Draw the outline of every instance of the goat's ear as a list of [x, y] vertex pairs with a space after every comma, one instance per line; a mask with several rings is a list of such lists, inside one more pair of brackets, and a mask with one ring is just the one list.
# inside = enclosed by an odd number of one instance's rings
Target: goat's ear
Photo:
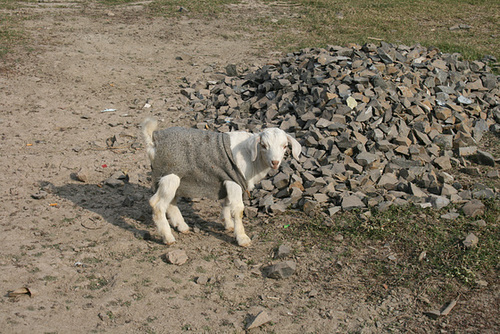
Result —
[[251, 160], [254, 161], [257, 159], [258, 153], [258, 146], [260, 142], [260, 136], [259, 134], [255, 134], [250, 138], [249, 147], [250, 152], [251, 156]]
[[301, 153], [301, 146], [299, 142], [294, 138], [288, 134], [286, 134], [288, 142], [292, 147], [292, 154], [295, 159], [298, 160]]

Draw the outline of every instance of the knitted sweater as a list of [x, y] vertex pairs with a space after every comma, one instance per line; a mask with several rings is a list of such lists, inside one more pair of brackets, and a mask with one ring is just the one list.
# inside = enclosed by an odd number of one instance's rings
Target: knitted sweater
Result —
[[173, 127], [153, 132], [153, 140], [155, 147], [155, 157], [152, 163], [152, 174], [155, 190], [161, 177], [171, 174], [177, 175], [181, 180], [180, 185], [176, 192], [176, 197], [222, 199], [228, 196], [223, 183], [228, 180], [233, 181], [240, 185], [244, 191], [247, 188], [245, 178], [236, 165], [234, 161], [230, 147], [230, 137], [226, 134], [187, 128]]

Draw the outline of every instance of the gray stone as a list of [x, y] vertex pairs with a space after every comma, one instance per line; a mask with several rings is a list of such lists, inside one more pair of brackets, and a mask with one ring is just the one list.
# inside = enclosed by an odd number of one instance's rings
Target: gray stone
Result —
[[167, 260], [169, 263], [177, 265], [181, 265], [187, 262], [188, 258], [186, 252], [183, 250], [171, 250], [173, 251], [169, 251], [166, 255]]
[[362, 152], [356, 156], [356, 162], [360, 165], [364, 167], [365, 167], [371, 164], [378, 159], [378, 155], [367, 152]]
[[365, 208], [366, 206], [363, 202], [358, 196], [352, 195], [351, 196], [343, 197], [341, 206], [343, 210], [349, 210], [359, 208]]
[[458, 193], [458, 190], [451, 185], [447, 184], [443, 184], [443, 185], [441, 189], [441, 195], [444, 196], [450, 197], [450, 196]]
[[461, 172], [472, 176], [480, 176], [481, 174], [479, 168], [475, 167], [467, 167], [460, 169]]
[[441, 215], [441, 218], [449, 220], [454, 220], [458, 218], [460, 216], [459, 213], [454, 212], [451, 212]]
[[378, 185], [379, 186], [388, 190], [390, 190], [395, 189], [395, 188], [399, 181], [397, 177], [397, 176], [392, 173], [385, 173], [387, 174], [383, 174], [379, 180]]
[[494, 167], [495, 165], [495, 160], [493, 156], [489, 153], [484, 151], [478, 150], [477, 149], [476, 157], [477, 161], [481, 164]]
[[246, 325], [246, 330], [257, 328], [271, 321], [272, 319], [270, 315], [264, 310], [260, 312]]
[[476, 247], [479, 241], [478, 237], [472, 233], [469, 233], [463, 242], [464, 246], [467, 248], [472, 248]]
[[496, 179], [500, 178], [500, 174], [498, 170], [491, 170], [487, 172], [487, 177], [491, 178]]
[[234, 76], [232, 77], [238, 76], [238, 73], [237, 68], [235, 64], [228, 64], [226, 67], [226, 74], [229, 76]]
[[462, 208], [462, 210], [465, 216], [474, 218], [475, 217], [484, 215], [485, 209], [485, 205], [479, 200], [474, 200], [467, 202]]
[[282, 246], [281, 244], [275, 252], [274, 257], [276, 259], [282, 259], [288, 257], [291, 253], [292, 250], [288, 245], [284, 244]]
[[448, 198], [441, 196], [431, 196], [430, 198], [430, 202], [435, 209], [439, 210], [449, 205], [450, 204], [450, 200]]
[[207, 276], [203, 275], [200, 276], [196, 278], [196, 283], [199, 285], [206, 285], [208, 283], [209, 279]]
[[345, 166], [347, 170], [352, 171], [357, 174], [362, 174], [363, 170], [363, 167], [357, 163], [351, 162]]
[[84, 170], [80, 169], [76, 174], [75, 172], [75, 176], [76, 180], [77, 180], [84, 183], [88, 183], [88, 173]]
[[412, 183], [410, 183], [410, 193], [417, 197], [422, 198], [427, 196], [425, 192], [420, 189], [419, 187]]
[[266, 275], [266, 277], [276, 279], [283, 279], [291, 276], [295, 273], [296, 269], [296, 265], [294, 261], [288, 260], [290, 261], [286, 261], [275, 264], [264, 268], [264, 271]]
[[104, 184], [113, 188], [116, 188], [124, 186], [124, 182], [122, 180], [112, 177], [109, 178], [105, 180], [104, 179]]
[[495, 193], [493, 189], [489, 188], [487, 188], [483, 189], [475, 190], [473, 193], [473, 198], [478, 199], [491, 199], [495, 198]]
[[443, 170], [448, 170], [452, 168], [451, 161], [449, 157], [447, 156], [442, 156], [437, 158], [433, 161], [436, 166]]
[[289, 176], [282, 172], [275, 176], [273, 180], [273, 184], [276, 188], [281, 189], [287, 187], [289, 183]]

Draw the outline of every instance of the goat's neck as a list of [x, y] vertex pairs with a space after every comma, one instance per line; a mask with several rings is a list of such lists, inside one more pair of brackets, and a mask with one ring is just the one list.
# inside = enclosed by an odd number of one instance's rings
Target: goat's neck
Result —
[[251, 164], [249, 170], [250, 173], [248, 173], [247, 178], [248, 186], [249, 190], [253, 189], [254, 185], [264, 178], [267, 174], [271, 168], [269, 166], [265, 161], [265, 160], [261, 158], [260, 153], [258, 157], [255, 161], [254, 160]]

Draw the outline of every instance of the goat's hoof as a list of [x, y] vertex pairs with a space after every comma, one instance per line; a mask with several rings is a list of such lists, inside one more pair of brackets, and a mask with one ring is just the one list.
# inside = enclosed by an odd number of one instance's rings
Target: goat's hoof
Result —
[[227, 232], [233, 232], [234, 231], [234, 227], [226, 227], [225, 230]]
[[249, 247], [251, 244], [251, 240], [248, 236], [244, 235], [245, 236], [237, 237], [238, 245], [242, 247]]
[[176, 241], [177, 240], [173, 239], [168, 240], [164, 239], [164, 243], [168, 246], [169, 246], [173, 245]]
[[191, 233], [190, 229], [186, 229], [188, 230], [179, 231], [180, 233], [185, 234], [190, 234]]

